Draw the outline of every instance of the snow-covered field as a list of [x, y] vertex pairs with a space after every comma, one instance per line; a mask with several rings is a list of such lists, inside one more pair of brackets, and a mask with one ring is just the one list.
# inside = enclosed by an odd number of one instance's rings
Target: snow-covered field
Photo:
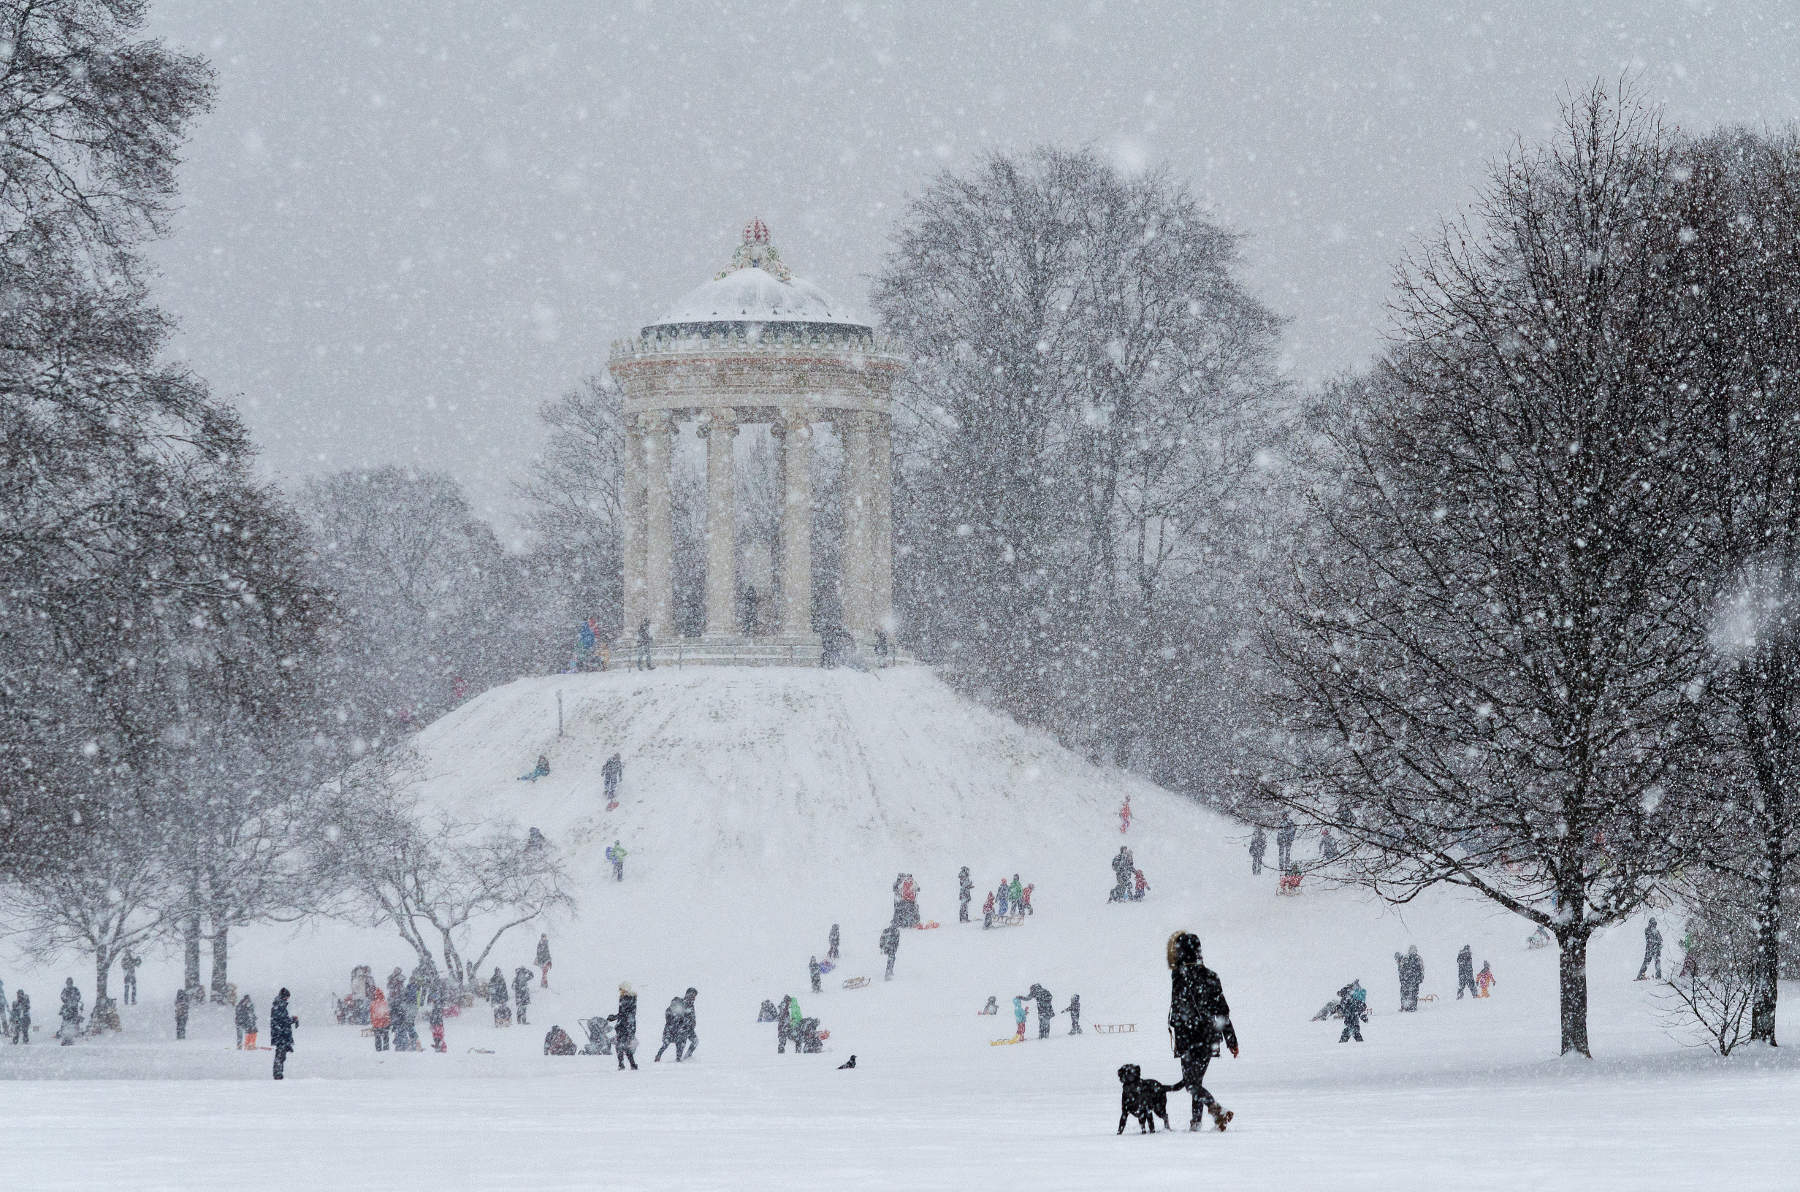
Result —
[[[1090, 767], [1041, 736], [961, 701], [920, 668], [881, 673], [692, 670], [523, 680], [473, 700], [421, 734], [428, 800], [460, 814], [535, 825], [567, 850], [579, 876], [579, 912], [548, 926], [557, 964], [525, 1027], [497, 1030], [479, 1016], [450, 1020], [450, 1054], [376, 1054], [356, 1029], [332, 1024], [328, 1005], [353, 963], [412, 965], [397, 938], [337, 924], [247, 932], [234, 949], [234, 974], [264, 1013], [278, 983], [291, 986], [303, 1025], [285, 1083], [268, 1080], [268, 1052], [236, 1052], [224, 1011], [197, 1014], [184, 1044], [171, 1039], [175, 957], [152, 957], [123, 1035], [72, 1047], [0, 1047], [0, 1091], [6, 1187], [239, 1189], [374, 1186], [502, 1188], [1114, 1188], [1213, 1185], [1226, 1188], [1790, 1188], [1800, 1185], [1800, 1071], [1782, 1049], [1720, 1060], [1669, 1039], [1655, 1015], [1655, 985], [1633, 983], [1640, 943], [1634, 926], [1601, 938], [1592, 950], [1593, 1062], [1556, 1060], [1554, 953], [1525, 949], [1526, 924], [1448, 893], [1396, 911], [1350, 889], [1277, 897], [1271, 874], [1252, 879], [1239, 827], [1128, 776]], [[1197, 930], [1231, 1000], [1244, 1054], [1216, 1061], [1207, 1084], [1238, 1116], [1229, 1133], [1115, 1137], [1121, 1062], [1171, 1081], [1163, 939], [1178, 926]], [[542, 1031], [611, 1008], [620, 979], [641, 992], [641, 1072], [619, 1074], [611, 1058], [543, 1058]], [[1084, 1024], [1133, 1023], [1135, 1033], [1069, 1035], [1061, 1017], [1048, 1041], [990, 1047], [1012, 1030], [1008, 999], [1035, 981], [1083, 1000]], [[1016, 871], [1035, 886], [1033, 919], [992, 933], [956, 923], [955, 872], [966, 862], [981, 890]], [[904, 933], [895, 981], [882, 983], [875, 944], [898, 869], [917, 874], [930, 930]], [[827, 1054], [775, 1056], [773, 1027], [753, 1022], [759, 1001], [791, 993], [832, 1032]], [[700, 1052], [691, 1064], [652, 1063], [664, 1004], [689, 984], [699, 987]], [[1153, 887], [1143, 904], [1107, 905], [1120, 799], [1129, 791], [1135, 816], [1128, 840]], [[1374, 1015], [1359, 1046], [1309, 1016], [1351, 976], [1369, 986]], [[1433, 1003], [1399, 1016], [1392, 953], [1418, 943]], [[1455, 1002], [1454, 952], [1466, 941], [1499, 977], [1492, 999]], [[61, 974], [0, 957], [0, 978], [31, 991], [47, 1035]], [[819, 996], [807, 993], [806, 963], [835, 921], [843, 926], [844, 962]], [[604, 811], [599, 767], [618, 748], [628, 764], [619, 811]], [[600, 853], [616, 837], [631, 851], [625, 883], [614, 883]], [[529, 962], [535, 929], [502, 947], [503, 968]], [[535, 785], [515, 780], [544, 751], [553, 774]], [[1000, 1019], [974, 1014], [991, 993], [1002, 1000]], [[843, 990], [839, 978], [872, 974], [869, 988]], [[1184, 1125], [1188, 1100], [1173, 1094], [1170, 1115]], [[557, 691], [563, 692], [565, 736], [556, 737]]]

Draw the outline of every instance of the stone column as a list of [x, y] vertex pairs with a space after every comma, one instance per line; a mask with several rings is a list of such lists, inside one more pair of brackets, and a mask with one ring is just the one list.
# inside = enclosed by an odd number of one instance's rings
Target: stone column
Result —
[[835, 422], [843, 447], [844, 536], [841, 560], [841, 588], [843, 625], [860, 644], [872, 637], [872, 603], [870, 463], [870, 417], [861, 413], [849, 413], [840, 416]]
[[810, 464], [812, 433], [807, 411], [783, 411], [772, 431], [779, 437], [783, 500], [781, 531], [781, 633], [791, 639], [812, 636], [812, 534]]
[[648, 411], [640, 417], [644, 449], [645, 499], [644, 574], [645, 590], [640, 615], [649, 619], [653, 635], [661, 641], [674, 635], [672, 588], [672, 528], [670, 475], [673, 429], [673, 419], [669, 410]]
[[735, 637], [739, 632], [735, 613], [736, 568], [734, 443], [737, 432], [735, 411], [714, 409], [699, 431], [707, 439], [707, 517], [705, 635], [714, 638]]
[[891, 414], [875, 414], [870, 444], [870, 476], [872, 557], [871, 594], [871, 627], [884, 629], [892, 636], [893, 571], [892, 566], [892, 469]]
[[621, 537], [622, 601], [622, 641], [633, 641], [637, 625], [644, 615], [644, 472], [642, 464], [643, 441], [636, 414], [627, 414], [624, 420], [623, 448], [621, 474], [621, 508], [623, 523]]

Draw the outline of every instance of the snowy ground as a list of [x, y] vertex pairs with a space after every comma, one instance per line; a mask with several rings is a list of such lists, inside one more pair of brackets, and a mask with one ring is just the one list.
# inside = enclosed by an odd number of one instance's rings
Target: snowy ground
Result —
[[[1238, 827], [1134, 780], [1086, 766], [1041, 737], [962, 703], [922, 670], [869, 676], [812, 672], [662, 672], [522, 681], [476, 699], [424, 733], [428, 799], [446, 808], [542, 827], [581, 873], [578, 916], [549, 925], [558, 963], [526, 1029], [453, 1018], [449, 1054], [376, 1055], [354, 1028], [332, 1025], [327, 1007], [351, 963], [412, 963], [387, 935], [337, 925], [252, 933], [237, 946], [234, 971], [265, 1013], [275, 984], [292, 986], [303, 1025], [287, 1082], [268, 1081], [268, 1052], [238, 1053], [222, 1010], [197, 1016], [185, 1044], [170, 1039], [171, 957], [152, 958], [123, 1036], [61, 1047], [1, 1048], [0, 1089], [9, 1188], [305, 1188], [355, 1185], [505, 1188], [1133, 1188], [1449, 1188], [1794, 1188], [1800, 1063], [1767, 1051], [1721, 1061], [1669, 1039], [1654, 1012], [1655, 985], [1635, 982], [1638, 928], [1605, 935], [1592, 949], [1594, 1063], [1556, 1060], [1554, 954], [1527, 950], [1519, 921], [1446, 894], [1398, 912], [1349, 889], [1276, 897], [1272, 877], [1251, 878]], [[1238, 1116], [1229, 1133], [1117, 1138], [1117, 1065], [1130, 1061], [1171, 1082], [1162, 940], [1179, 926], [1197, 929], [1232, 1001], [1244, 1055], [1216, 1061], [1208, 1085]], [[641, 991], [641, 1072], [619, 1074], [610, 1058], [548, 1059], [539, 1054], [546, 1026], [609, 1010], [620, 979]], [[1006, 1002], [1033, 981], [1083, 997], [1085, 1023], [1136, 1023], [1136, 1033], [1067, 1035], [991, 1048], [1012, 1022], [973, 1014], [990, 993]], [[1034, 919], [994, 933], [955, 924], [955, 870], [966, 862], [981, 888], [1017, 870], [1037, 886]], [[919, 876], [924, 913], [944, 927], [905, 934], [895, 982], [883, 984], [874, 945], [898, 868]], [[758, 1001], [791, 993], [833, 1033], [828, 1055], [776, 1057], [772, 1027], [753, 1022]], [[692, 1064], [653, 1063], [662, 1006], [690, 982], [699, 988], [700, 1053]], [[1127, 838], [1154, 887], [1142, 905], [1106, 905], [1107, 859], [1121, 840], [1114, 811], [1127, 790], [1137, 817]], [[1370, 987], [1374, 1014], [1360, 1047], [1308, 1017], [1350, 976]], [[1468, 941], [1500, 978], [1492, 999], [1454, 1002], [1454, 951]], [[1399, 1016], [1392, 953], [1412, 943], [1425, 955], [1427, 1005]], [[818, 996], [806, 993], [805, 962], [834, 920], [843, 923], [844, 963]], [[61, 974], [0, 962], [9, 989], [23, 981], [47, 1023]], [[601, 762], [618, 747], [628, 764], [622, 808], [607, 814], [597, 796]], [[612, 883], [599, 853], [616, 836], [633, 851], [625, 884]], [[516, 782], [538, 752], [550, 753], [551, 779]], [[535, 931], [504, 948], [504, 968], [528, 961]], [[555, 691], [565, 692], [565, 737], [555, 737]], [[871, 987], [845, 991], [835, 979], [867, 974]], [[1182, 1125], [1188, 1099], [1174, 1094], [1170, 1113]]]

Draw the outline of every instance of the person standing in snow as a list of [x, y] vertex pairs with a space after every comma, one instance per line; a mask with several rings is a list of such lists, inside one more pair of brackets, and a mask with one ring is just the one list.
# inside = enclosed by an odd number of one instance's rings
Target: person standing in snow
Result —
[[124, 1005], [136, 1005], [138, 1000], [138, 990], [137, 971], [141, 963], [128, 948], [121, 957], [120, 965], [123, 976], [122, 1001]]
[[1292, 847], [1297, 834], [1297, 828], [1289, 813], [1284, 812], [1276, 833], [1278, 854], [1277, 865], [1279, 871], [1285, 874], [1289, 871]]
[[[511, 1011], [508, 991], [504, 977], [496, 965], [488, 982], [488, 998], [493, 1008], [495, 1027], [509, 1025], [511, 1020]], [[396, 999], [396, 1012], [399, 999]]]
[[445, 1037], [445, 1020], [441, 1001], [434, 999], [430, 1005], [428, 1020], [433, 1041], [433, 1050], [441, 1054], [447, 1053], [447, 1045]]
[[1645, 930], [1645, 948], [1643, 961], [1635, 980], [1641, 981], [1645, 979], [1646, 970], [1654, 964], [1655, 978], [1661, 981], [1660, 958], [1663, 940], [1655, 917], [1651, 917]]
[[995, 894], [991, 891], [987, 893], [983, 908], [983, 923], [984, 929], [991, 929], [995, 910]]
[[1016, 1032], [1015, 1041], [1022, 1042], [1024, 1039], [1027, 1013], [1024, 1003], [1023, 996], [1014, 996], [1012, 999], [1016, 1024]]
[[1471, 945], [1465, 944], [1457, 954], [1458, 984], [1456, 996], [1459, 1001], [1463, 998], [1465, 987], [1471, 995], [1478, 996], [1473, 971]]
[[1010, 898], [1010, 888], [1008, 882], [1003, 879], [997, 890], [998, 902], [997, 913], [1003, 918], [1007, 917]]
[[1082, 1033], [1079, 1022], [1081, 1009], [1079, 995], [1072, 995], [1069, 1004], [1064, 1011], [1071, 1019], [1070, 1035], [1077, 1035]]
[[615, 1048], [619, 1071], [624, 1069], [628, 1061], [633, 1072], [638, 1069], [635, 1057], [637, 1042], [637, 995], [629, 982], [622, 982], [619, 987], [618, 1011], [607, 1020], [615, 1024]]
[[612, 865], [615, 877], [615, 881], [622, 882], [624, 861], [627, 854], [618, 839], [605, 852], [605, 857]]
[[388, 1051], [391, 1022], [389, 1006], [386, 998], [379, 987], [371, 986], [369, 993], [369, 1008], [370, 1024], [376, 1052]]
[[900, 940], [898, 927], [891, 923], [881, 933], [879, 943], [879, 949], [887, 958], [886, 970], [884, 980], [891, 980]]
[[185, 1040], [190, 1010], [188, 990], [184, 987], [177, 990], [174, 1003], [175, 1023], [175, 1037], [178, 1041]]
[[1476, 977], [1477, 992], [1475, 996], [1482, 998], [1490, 997], [1489, 990], [1497, 981], [1492, 973], [1490, 962], [1484, 961], [1482, 968]]
[[828, 934], [828, 944], [827, 961], [835, 964], [839, 957], [840, 932], [838, 923], [833, 923]]
[[[796, 1009], [791, 995], [784, 995], [774, 1017], [777, 1029], [778, 1054], [785, 1054], [785, 1049], [791, 1034], [791, 1024], [795, 1019]], [[794, 1041], [798, 1044], [797, 1036]]]
[[1038, 983], [1033, 983], [1027, 994], [1035, 1000], [1039, 1040], [1048, 1039], [1050, 1032], [1050, 1024], [1055, 1013], [1051, 993]]
[[1236, 1059], [1240, 1050], [1219, 976], [1203, 964], [1199, 938], [1190, 932], [1179, 931], [1170, 936], [1165, 952], [1171, 973], [1171, 998], [1169, 1019], [1172, 1046], [1184, 1076], [1178, 1087], [1186, 1087], [1192, 1098], [1190, 1130], [1199, 1130], [1203, 1107], [1210, 1111], [1218, 1130], [1223, 1131], [1235, 1115], [1222, 1107], [1204, 1086], [1203, 1081], [1215, 1047], [1222, 1042]]
[[517, 1009], [517, 1022], [521, 1025], [528, 1025], [527, 1013], [531, 998], [530, 970], [520, 965], [515, 971], [513, 983], [514, 997]]
[[808, 967], [810, 983], [812, 993], [817, 994], [821, 992], [821, 977], [822, 971], [817, 956], [809, 957], [809, 963]]
[[59, 1030], [64, 1045], [71, 1045], [74, 1037], [79, 1033], [84, 1009], [82, 996], [71, 978], [66, 978], [61, 995], [61, 1026]]
[[634, 670], [653, 670], [652, 653], [653, 641], [649, 619], [641, 620], [636, 633], [637, 653]]
[[1337, 1010], [1344, 1023], [1339, 1043], [1348, 1042], [1353, 1038], [1358, 1042], [1364, 1042], [1360, 1028], [1361, 1023], [1367, 1021], [1366, 992], [1357, 979], [1339, 990]]
[[1019, 875], [1015, 873], [1008, 888], [1009, 894], [1015, 913], [1023, 913], [1023, 889]]
[[281, 988], [269, 1014], [271, 1044], [274, 1050], [273, 1080], [284, 1080], [284, 1068], [287, 1057], [294, 1049], [294, 1031], [299, 1025], [299, 1020], [291, 1016], [289, 1010], [289, 989]]
[[1134, 869], [1133, 874], [1133, 886], [1131, 896], [1131, 901], [1142, 901], [1150, 887], [1142, 869]]
[[1414, 964], [1417, 954], [1415, 945], [1410, 954], [1394, 953], [1400, 990], [1400, 1001], [1399, 1008], [1401, 1012], [1415, 1011], [1417, 1007], [1418, 988], [1414, 980]]
[[1126, 795], [1120, 810], [1120, 817], [1121, 823], [1120, 830], [1122, 834], [1128, 831], [1132, 816], [1130, 800], [1130, 796]]
[[1028, 884], [1023, 887], [1019, 901], [1019, 905], [1027, 916], [1034, 915], [1031, 899], [1036, 884]]
[[1249, 843], [1249, 850], [1252, 861], [1252, 875], [1260, 875], [1263, 867], [1263, 860], [1266, 852], [1267, 838], [1263, 828], [1259, 824], [1254, 830]]
[[541, 972], [541, 988], [548, 989], [548, 973], [552, 966], [551, 954], [547, 938], [547, 933], [541, 933], [536, 950], [535, 961]]
[[622, 775], [622, 758], [620, 752], [613, 752], [604, 764], [603, 769], [604, 792], [606, 801], [609, 806], [616, 803], [617, 792]]
[[11, 1029], [8, 1003], [6, 999], [4, 983], [0, 980], [0, 1036], [11, 1041]]
[[966, 923], [970, 922], [969, 907], [972, 895], [972, 882], [969, 867], [965, 865], [960, 869], [958, 878], [959, 894], [959, 922]]
[[247, 993], [239, 999], [235, 1009], [234, 1022], [236, 1029], [238, 1049], [256, 1049], [257, 1017], [251, 997]]
[[27, 994], [21, 989], [16, 989], [11, 1014], [12, 1042], [16, 1045], [29, 1044], [31, 1027], [30, 1000]]
[[1320, 855], [1321, 860], [1328, 863], [1333, 862], [1339, 857], [1340, 851], [1335, 839], [1328, 828], [1321, 828]]

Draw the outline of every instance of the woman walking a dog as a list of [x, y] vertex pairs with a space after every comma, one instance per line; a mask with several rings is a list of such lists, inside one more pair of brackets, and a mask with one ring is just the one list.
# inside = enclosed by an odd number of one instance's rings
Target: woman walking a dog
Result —
[[1182, 1080], [1174, 1089], [1185, 1088], [1192, 1096], [1190, 1130], [1200, 1130], [1202, 1105], [1209, 1109], [1218, 1129], [1223, 1132], [1235, 1114], [1222, 1108], [1204, 1086], [1203, 1080], [1215, 1048], [1221, 1041], [1236, 1059], [1239, 1047], [1219, 976], [1202, 964], [1200, 940], [1190, 932], [1180, 931], [1171, 936], [1167, 945], [1167, 959], [1171, 972], [1171, 1002], [1169, 1019], [1172, 1047], [1182, 1069]]

